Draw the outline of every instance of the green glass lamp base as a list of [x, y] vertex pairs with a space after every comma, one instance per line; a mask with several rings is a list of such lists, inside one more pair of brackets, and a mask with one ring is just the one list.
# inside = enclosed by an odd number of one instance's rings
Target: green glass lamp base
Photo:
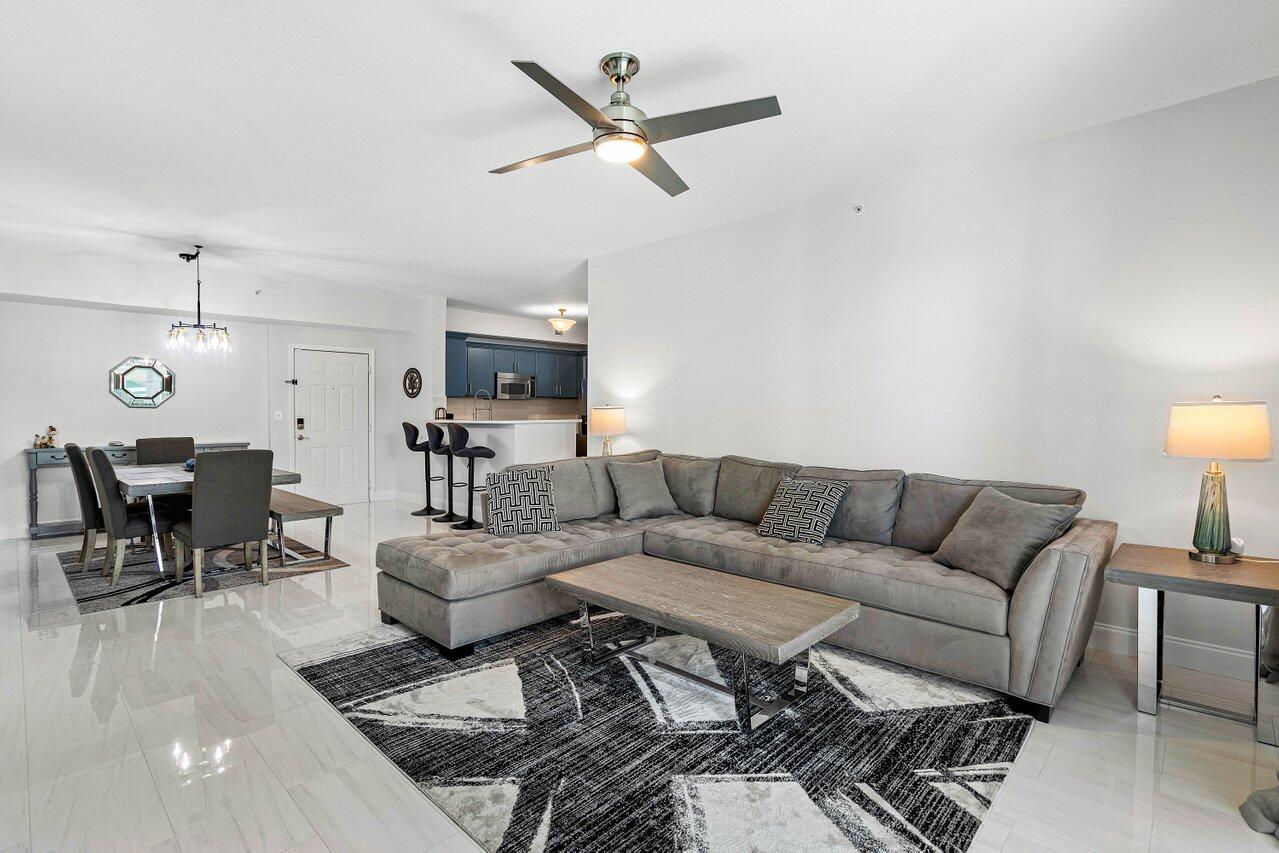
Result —
[[1195, 551], [1190, 552], [1191, 559], [1205, 563], [1228, 564], [1236, 562], [1237, 556], [1230, 551], [1232, 547], [1226, 489], [1225, 475], [1215, 461], [1203, 475], [1193, 540]]

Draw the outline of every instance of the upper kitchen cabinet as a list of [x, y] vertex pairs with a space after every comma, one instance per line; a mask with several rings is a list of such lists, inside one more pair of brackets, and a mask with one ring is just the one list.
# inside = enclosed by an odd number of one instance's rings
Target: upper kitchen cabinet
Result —
[[579, 396], [579, 380], [580, 360], [577, 353], [557, 353], [557, 397], [566, 398], [575, 398]]
[[539, 398], [551, 398], [558, 397], [558, 390], [557, 353], [548, 350], [535, 352], [533, 373], [535, 377], [535, 396]]
[[467, 396], [467, 387], [468, 371], [466, 339], [464, 335], [450, 334], [446, 334], [445, 362], [445, 395], [451, 397]]
[[494, 348], [487, 346], [468, 344], [466, 351], [467, 377], [466, 395], [471, 396], [485, 389], [491, 397], [496, 394]]
[[482, 390], [496, 396], [496, 373], [528, 374], [534, 376], [534, 395], [539, 398], [577, 398], [585, 393], [585, 351], [541, 345], [533, 342], [512, 341], [508, 344], [503, 341], [486, 338], [473, 339], [465, 333], [449, 331], [446, 335], [445, 364], [446, 395], [450, 397], [472, 396]]

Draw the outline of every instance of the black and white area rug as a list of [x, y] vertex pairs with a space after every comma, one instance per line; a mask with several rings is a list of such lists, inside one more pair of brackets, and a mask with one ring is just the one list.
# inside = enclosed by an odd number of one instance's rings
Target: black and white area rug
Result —
[[[111, 578], [102, 574], [106, 548], [95, 549], [88, 572], [82, 570], [79, 550], [60, 552], [58, 557], [79, 610], [83, 614], [121, 607], [194, 595], [194, 585], [189, 567], [181, 584], [175, 580], [173, 559], [165, 556], [165, 573], [162, 577], [157, 570], [154, 549], [139, 547], [126, 552], [120, 579], [114, 587], [110, 582]], [[206, 551], [202, 574], [205, 594], [253, 583], [261, 583], [257, 568], [252, 571], [245, 571], [242, 547], [237, 546]], [[268, 574], [270, 580], [344, 567], [349, 564], [335, 558], [300, 566], [281, 566], [277, 553], [269, 549]], [[322, 553], [285, 536], [285, 547], [304, 558], [317, 557]]]
[[[809, 695], [746, 740], [740, 735], [731, 698], [646, 664], [618, 657], [596, 668], [582, 665], [575, 630], [565, 616], [486, 642], [472, 656], [450, 663], [431, 642], [400, 626], [384, 626], [280, 656], [488, 851], [827, 851], [966, 850], [1032, 724], [986, 691], [825, 645], [813, 649]], [[648, 648], [656, 656], [722, 682], [731, 656], [687, 636], [669, 635]], [[596, 635], [634, 636], [642, 627], [627, 618], [596, 620]], [[771, 673], [773, 690], [786, 685], [794, 669], [786, 666]]]

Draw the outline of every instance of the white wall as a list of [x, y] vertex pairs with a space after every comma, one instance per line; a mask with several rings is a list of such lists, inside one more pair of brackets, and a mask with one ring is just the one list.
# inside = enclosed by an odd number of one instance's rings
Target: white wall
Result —
[[[447, 309], [446, 330], [452, 331], [562, 343], [587, 343], [587, 323], [576, 311], [571, 316], [579, 322], [562, 336], [555, 335], [551, 326], [544, 320], [465, 309], [450, 305]], [[558, 312], [548, 312], [548, 318]]]
[[[709, 454], [737, 453], [797, 462], [1048, 482], [1084, 487], [1089, 494], [1085, 515], [1118, 521], [1122, 540], [1182, 546], [1190, 539], [1202, 463], [1162, 458], [1161, 445], [1169, 401], [1210, 397], [1279, 399], [1279, 78], [1005, 153], [894, 180], [831, 201], [720, 227], [591, 260], [589, 266], [591, 400], [626, 404], [630, 431], [618, 444]], [[1246, 538], [1251, 553], [1279, 555], [1279, 468], [1273, 463], [1227, 463], [1234, 534]], [[1242, 605], [1171, 596], [1166, 626], [1186, 654], [1251, 646], [1251, 610]], [[1135, 594], [1127, 587], [1110, 587], [1098, 618], [1121, 640], [1135, 623]]]
[[[167, 351], [163, 344], [171, 316], [146, 310], [122, 310], [7, 298], [0, 293], [0, 362], [12, 366], [10, 393], [0, 411], [0, 443], [9, 449], [0, 454], [0, 539], [27, 535], [27, 470], [22, 448], [31, 446], [32, 435], [53, 423], [63, 440], [92, 445], [118, 439], [130, 445], [137, 437], [169, 434], [192, 435], [199, 441], [249, 441], [252, 445], [274, 449], [279, 467], [290, 467], [295, 443], [291, 423], [292, 345], [372, 349], [375, 358], [373, 499], [422, 496], [421, 457], [405, 450], [400, 421], [425, 422], [437, 400], [443, 403], [443, 298], [427, 297], [415, 301], [400, 322], [416, 331], [342, 327], [328, 324], [271, 322], [242, 318], [231, 322], [234, 352], [220, 355]], [[129, 410], [107, 393], [107, 370], [129, 355], [157, 356], [175, 370], [175, 396], [155, 410]], [[78, 508], [68, 470], [40, 471], [40, 518], [46, 522], [78, 517]], [[417, 400], [409, 400], [401, 390], [401, 375], [410, 364], [422, 371], [426, 385]]]

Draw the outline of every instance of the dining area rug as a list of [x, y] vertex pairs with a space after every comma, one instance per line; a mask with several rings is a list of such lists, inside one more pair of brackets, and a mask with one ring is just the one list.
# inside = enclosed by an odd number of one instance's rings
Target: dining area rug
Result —
[[[175, 581], [173, 559], [166, 554], [164, 576], [158, 573], [153, 548], [139, 546], [126, 551], [120, 581], [112, 587], [110, 576], [103, 576], [103, 564], [106, 554], [105, 547], [95, 549], [89, 570], [82, 571], [79, 549], [57, 553], [80, 613], [84, 614], [133, 605], [194, 595], [194, 584], [189, 565], [182, 582]], [[202, 574], [205, 595], [261, 581], [256, 565], [251, 571], [245, 569], [242, 546], [206, 550]], [[269, 548], [268, 572], [270, 581], [346, 567], [348, 563], [333, 557], [308, 564], [281, 566], [279, 556]], [[285, 547], [303, 558], [321, 557], [321, 552], [286, 536]]]

